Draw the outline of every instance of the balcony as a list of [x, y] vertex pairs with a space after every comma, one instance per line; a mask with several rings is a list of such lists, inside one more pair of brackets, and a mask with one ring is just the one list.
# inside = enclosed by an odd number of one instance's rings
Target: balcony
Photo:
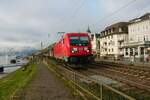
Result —
[[146, 44], [150, 44], [150, 41], [139, 41], [137, 42], [129, 42], [128, 45], [137, 45]]

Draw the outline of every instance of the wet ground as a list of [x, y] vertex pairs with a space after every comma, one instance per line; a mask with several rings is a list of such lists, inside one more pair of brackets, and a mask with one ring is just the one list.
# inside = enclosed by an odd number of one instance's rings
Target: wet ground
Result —
[[40, 63], [40, 64], [37, 65], [38, 69], [36, 76], [34, 78], [28, 85], [25, 89], [23, 94], [21, 96], [22, 100], [77, 100], [70, 92], [69, 88], [68, 88], [64, 85], [62, 81], [61, 81], [50, 71], [48, 69], [45, 65]]

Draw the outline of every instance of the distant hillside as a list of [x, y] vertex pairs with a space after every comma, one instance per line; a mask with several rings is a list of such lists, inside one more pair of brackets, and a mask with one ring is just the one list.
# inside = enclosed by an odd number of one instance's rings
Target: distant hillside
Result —
[[[20, 50], [16, 50], [14, 49], [11, 51], [6, 54], [13, 56], [11, 55], [20, 56], [24, 56], [29, 55], [37, 51], [37, 49], [29, 47], [26, 47], [22, 48]], [[0, 56], [4, 56], [5, 54], [4, 50], [3, 53], [1, 50], [0, 55]]]
[[23, 56], [30, 55], [38, 50], [34, 49], [35, 48], [28, 48], [26, 49], [25, 49], [21, 51], [16, 51], [15, 54], [17, 56]]

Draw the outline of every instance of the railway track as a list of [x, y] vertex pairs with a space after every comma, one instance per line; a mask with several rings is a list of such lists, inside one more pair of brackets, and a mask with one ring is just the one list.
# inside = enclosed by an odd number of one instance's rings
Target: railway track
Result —
[[106, 67], [111, 66], [113, 66], [115, 68], [116, 67], [129, 69], [132, 70], [130, 69], [134, 70], [147, 71], [149, 71], [150, 73], [150, 68], [148, 67], [143, 67], [139, 66], [141, 67], [137, 66], [128, 65], [117, 63], [113, 63], [109, 62], [111, 63], [105, 62], [97, 62], [93, 64], [96, 65], [102, 65]]
[[[146, 84], [150, 85], [150, 81], [149, 83], [150, 79], [150, 68], [140, 68], [136, 67], [124, 66], [115, 67], [110, 65], [101, 65], [104, 66], [103, 69], [113, 71], [117, 73], [124, 74], [124, 75], [133, 77], [133, 78], [138, 80], [139, 81], [145, 81]], [[101, 64], [97, 65], [99, 64], [94, 64], [95, 66], [99, 66]]]
[[143, 90], [143, 89], [149, 92], [150, 92], [150, 71], [148, 70], [142, 69], [142, 70], [138, 68], [136, 69], [137, 68], [127, 67], [116, 67], [108, 65], [92, 64], [91, 66], [90, 64], [88, 71], [89, 69], [89, 72], [93, 73], [107, 77], [108, 77], [115, 80], [122, 82], [131, 86], [133, 86]]
[[149, 92], [150, 92], [150, 81], [149, 83], [150, 77], [150, 73], [149, 69], [140, 68], [124, 66], [118, 66], [116, 67], [105, 64], [101, 65], [96, 63], [88, 65], [84, 65], [89, 67], [87, 68], [89, 69], [83, 70], [85, 69], [77, 69], [79, 70], [73, 69], [74, 68], [72, 67], [77, 65], [72, 65], [65, 63], [56, 63], [60, 66], [62, 66], [71, 71], [74, 71], [76, 73], [82, 74], [86, 76], [93, 75], [100, 75], [111, 78], [111, 79], [116, 80], [120, 82], [124, 83], [130, 86], [131, 88], [131, 86], [135, 87], [139, 89], [145, 90]]
[[131, 69], [123, 68], [118, 68], [110, 66], [106, 66], [108, 67], [102, 68], [109, 71], [111, 71], [122, 74], [128, 76], [130, 76], [134, 78], [133, 80], [136, 79], [139, 81], [140, 81], [144, 80], [146, 84], [149, 84], [150, 76], [150, 74], [149, 76], [150, 72], [148, 71], [135, 70]]

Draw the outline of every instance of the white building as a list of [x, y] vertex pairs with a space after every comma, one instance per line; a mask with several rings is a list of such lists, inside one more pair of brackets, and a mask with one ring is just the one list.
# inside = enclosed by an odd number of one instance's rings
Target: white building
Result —
[[100, 42], [98, 38], [100, 37], [100, 34], [95, 33], [91, 33], [90, 27], [88, 25], [87, 33], [88, 31], [91, 41], [92, 47], [92, 51], [93, 55], [99, 57], [100, 55]]
[[114, 59], [118, 59], [118, 58], [123, 56], [123, 46], [125, 45], [125, 41], [127, 41], [128, 30], [127, 27], [128, 23], [126, 22], [121, 22], [117, 23], [105, 28], [106, 29], [102, 31], [100, 35], [100, 52], [101, 56], [106, 57], [112, 58]]
[[124, 48], [124, 56], [127, 60], [128, 59], [135, 61], [135, 60], [142, 61], [146, 61], [148, 56], [147, 51], [147, 50], [150, 46], [150, 13], [148, 13], [138, 18], [134, 19], [128, 22], [131, 23], [128, 26], [129, 33], [128, 34], [128, 40], [125, 47]]
[[97, 57], [100, 56], [100, 41], [99, 40], [100, 34], [94, 33], [91, 34], [91, 38], [92, 50], [93, 54], [97, 56]]

